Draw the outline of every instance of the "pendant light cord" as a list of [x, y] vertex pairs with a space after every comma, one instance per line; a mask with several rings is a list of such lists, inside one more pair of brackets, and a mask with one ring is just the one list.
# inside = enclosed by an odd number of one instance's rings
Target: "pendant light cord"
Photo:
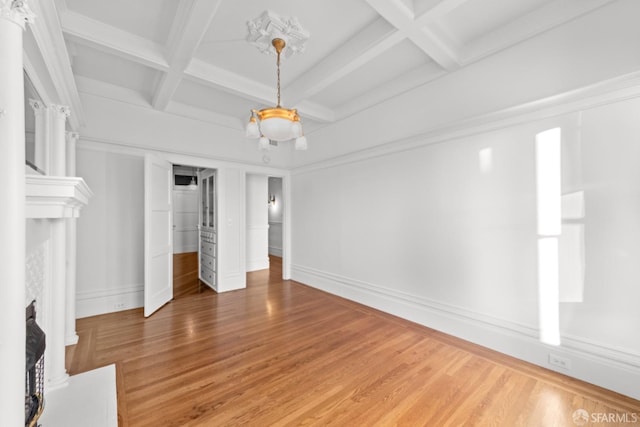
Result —
[[280, 91], [281, 93], [280, 74], [280, 50], [277, 50], [277, 107], [280, 108], [281, 98]]

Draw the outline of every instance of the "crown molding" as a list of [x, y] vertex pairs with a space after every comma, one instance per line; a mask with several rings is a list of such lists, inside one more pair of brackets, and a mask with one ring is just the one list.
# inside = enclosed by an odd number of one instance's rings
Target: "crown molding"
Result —
[[439, 127], [410, 137], [397, 140], [392, 140], [374, 147], [291, 168], [292, 174], [299, 174], [365, 160], [404, 151], [416, 149], [429, 145], [442, 143], [485, 132], [497, 130], [524, 123], [547, 119], [625, 100], [640, 97], [640, 70], [553, 96], [494, 112], [473, 117], [452, 125]]

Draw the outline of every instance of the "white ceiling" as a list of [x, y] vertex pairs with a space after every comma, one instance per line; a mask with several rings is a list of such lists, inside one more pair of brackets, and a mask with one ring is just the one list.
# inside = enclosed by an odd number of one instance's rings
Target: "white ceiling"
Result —
[[149, 108], [207, 119], [220, 125], [242, 130], [252, 108], [274, 105], [276, 100], [276, 57], [263, 54], [246, 41], [247, 23], [268, 10], [280, 15], [296, 17], [310, 35], [305, 52], [282, 61], [282, 104], [289, 108], [298, 108], [308, 132], [357, 113], [388, 99], [446, 75], [601, 7], [613, 0], [299, 0], [55, 0], [76, 83], [80, 91], [122, 100], [141, 99]]

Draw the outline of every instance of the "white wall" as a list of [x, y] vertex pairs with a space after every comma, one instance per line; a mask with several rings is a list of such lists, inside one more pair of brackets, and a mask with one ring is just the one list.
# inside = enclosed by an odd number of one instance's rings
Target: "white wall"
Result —
[[[198, 201], [199, 187], [190, 190], [187, 185], [178, 186], [174, 185], [172, 195], [173, 223], [173, 254], [193, 252], [198, 252], [198, 233], [199, 211]], [[176, 175], [191, 176], [195, 175], [195, 168], [179, 166], [173, 166], [174, 178], [174, 184]]]
[[83, 177], [94, 193], [90, 204], [84, 209], [77, 226], [78, 255], [77, 288], [77, 314], [79, 318], [102, 313], [141, 306], [143, 299], [144, 273], [144, 192], [144, 163], [142, 157], [121, 153], [88, 149], [80, 143], [77, 152], [77, 175]]
[[257, 143], [245, 137], [244, 124], [238, 121], [237, 128], [223, 127], [209, 122], [191, 119], [150, 109], [148, 104], [137, 105], [114, 101], [105, 97], [82, 92], [80, 87], [82, 101], [87, 123], [80, 133], [83, 140], [164, 152], [223, 161], [231, 161], [271, 167], [282, 167], [288, 163], [291, 152], [288, 146], [266, 153], [257, 149]]
[[248, 174], [246, 177], [246, 247], [247, 271], [255, 271], [269, 268], [268, 247], [269, 242], [268, 239], [269, 226], [268, 219], [268, 185], [267, 176], [263, 175]]
[[[425, 136], [423, 146], [382, 156], [341, 161], [296, 170], [292, 178], [293, 249], [292, 278], [297, 280], [552, 369], [640, 398], [640, 341], [638, 337], [640, 289], [640, 242], [640, 173], [636, 163], [640, 157], [640, 125], [637, 119], [640, 102], [638, 98], [538, 121], [531, 121], [492, 131], [482, 131], [431, 146]], [[565, 184], [575, 187], [582, 181], [586, 204], [585, 233], [586, 278], [583, 303], [560, 303], [562, 346], [545, 346], [538, 341], [538, 313], [534, 139], [536, 132], [561, 125], [567, 146], [580, 148], [564, 158]], [[573, 362], [570, 371], [548, 365], [549, 352], [567, 357]], [[490, 148], [491, 162], [481, 161], [480, 151]]]
[[174, 223], [173, 236], [173, 254], [193, 252], [198, 252], [198, 194], [197, 189], [195, 190], [177, 187], [174, 187], [172, 196], [173, 198], [173, 219]]
[[269, 254], [282, 257], [283, 253], [283, 220], [284, 206], [283, 185], [282, 178], [276, 177], [270, 177], [268, 180], [268, 189], [269, 195], [275, 195], [275, 203], [270, 204], [268, 208], [269, 226]]

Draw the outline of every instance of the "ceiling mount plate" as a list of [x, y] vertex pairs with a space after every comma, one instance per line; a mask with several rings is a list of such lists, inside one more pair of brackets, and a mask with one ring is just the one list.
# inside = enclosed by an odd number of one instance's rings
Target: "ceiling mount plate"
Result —
[[309, 33], [301, 27], [300, 23], [296, 17], [283, 17], [267, 10], [261, 14], [258, 18], [247, 22], [248, 28], [248, 33], [247, 40], [262, 52], [268, 54], [277, 54], [272, 44], [272, 40], [276, 38], [283, 39], [286, 44], [281, 54], [285, 59], [295, 54], [304, 52], [305, 48], [305, 43], [309, 37]]

